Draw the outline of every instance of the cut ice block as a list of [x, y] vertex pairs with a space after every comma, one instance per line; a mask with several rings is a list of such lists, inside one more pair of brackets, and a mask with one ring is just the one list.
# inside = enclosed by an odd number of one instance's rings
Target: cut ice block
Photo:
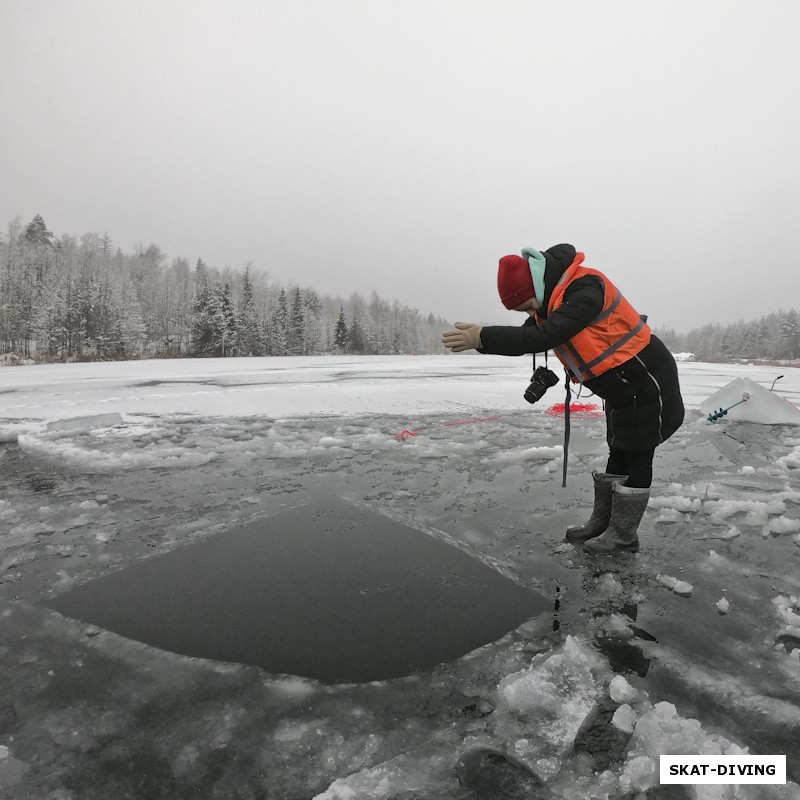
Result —
[[[718, 419], [765, 424], [791, 424], [800, 425], [800, 410], [779, 394], [748, 378], [736, 378], [700, 404], [701, 411], [707, 415], [713, 415], [725, 409], [730, 410]], [[748, 399], [742, 402], [744, 395], [749, 395]]]
[[123, 420], [119, 413], [114, 412], [110, 413], [70, 418], [52, 421], [47, 424], [47, 431], [86, 430], [99, 427], [109, 427], [122, 424]]

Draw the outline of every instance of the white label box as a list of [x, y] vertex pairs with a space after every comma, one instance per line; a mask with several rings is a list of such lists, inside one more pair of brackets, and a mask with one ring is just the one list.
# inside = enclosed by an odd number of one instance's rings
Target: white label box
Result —
[[660, 784], [786, 784], [786, 755], [737, 755], [729, 756], [707, 755], [660, 755]]

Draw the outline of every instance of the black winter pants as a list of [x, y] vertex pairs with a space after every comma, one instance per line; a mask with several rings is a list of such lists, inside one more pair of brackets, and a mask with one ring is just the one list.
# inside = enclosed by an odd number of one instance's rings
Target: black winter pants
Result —
[[607, 473], [618, 475], [628, 475], [624, 485], [634, 488], [650, 488], [652, 481], [652, 467], [655, 449], [636, 452], [628, 452], [611, 448], [606, 468]]

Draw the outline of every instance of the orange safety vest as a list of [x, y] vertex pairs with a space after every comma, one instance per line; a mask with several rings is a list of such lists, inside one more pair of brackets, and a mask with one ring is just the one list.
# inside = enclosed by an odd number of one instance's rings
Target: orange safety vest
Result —
[[581, 383], [596, 377], [624, 363], [637, 354], [651, 341], [651, 330], [643, 319], [604, 274], [594, 269], [582, 266], [585, 254], [578, 252], [572, 264], [564, 273], [552, 293], [548, 306], [548, 315], [561, 305], [567, 288], [574, 281], [589, 274], [602, 278], [604, 286], [604, 302], [602, 311], [594, 321], [563, 344], [552, 350], [568, 371], [573, 382]]

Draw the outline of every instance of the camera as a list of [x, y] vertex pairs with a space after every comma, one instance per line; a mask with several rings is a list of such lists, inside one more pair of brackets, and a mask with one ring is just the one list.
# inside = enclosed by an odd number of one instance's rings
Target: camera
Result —
[[534, 372], [532, 376], [531, 381], [524, 393], [525, 400], [532, 404], [540, 400], [547, 390], [559, 382], [558, 376], [551, 370], [546, 367], [538, 367]]

